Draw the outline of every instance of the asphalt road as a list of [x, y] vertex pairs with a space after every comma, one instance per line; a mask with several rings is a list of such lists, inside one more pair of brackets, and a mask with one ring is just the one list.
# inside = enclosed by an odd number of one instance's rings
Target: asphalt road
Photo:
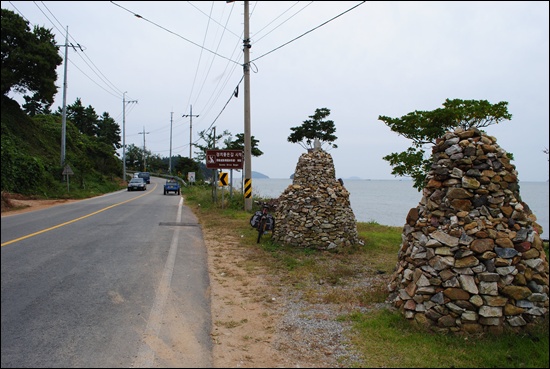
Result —
[[182, 197], [174, 194], [163, 195], [163, 179], [153, 178], [146, 191], [122, 191], [73, 203], [64, 204], [47, 209], [1, 217], [1, 367], [106, 367], [212, 367], [211, 316], [207, 257], [201, 229], [194, 214], [182, 204]]

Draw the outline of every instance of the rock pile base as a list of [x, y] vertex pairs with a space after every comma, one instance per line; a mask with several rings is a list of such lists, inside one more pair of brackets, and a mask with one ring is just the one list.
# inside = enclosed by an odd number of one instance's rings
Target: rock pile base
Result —
[[292, 184], [288, 186], [278, 199], [278, 204], [275, 214], [276, 226], [273, 236], [274, 241], [294, 246], [326, 250], [350, 246], [358, 242], [356, 219], [350, 205], [349, 193], [345, 188], [335, 177], [334, 166], [331, 155], [322, 150], [314, 150], [307, 153], [302, 154], [297, 164]]
[[459, 129], [445, 135], [433, 148], [433, 162], [419, 206], [410, 210], [403, 228], [401, 245], [395, 272], [389, 285], [389, 301], [403, 313], [406, 318], [439, 331], [475, 333], [500, 332], [507, 328], [520, 330], [548, 318], [549, 266], [540, 236], [542, 230], [526, 203], [521, 200], [518, 176], [505, 151], [497, 145], [496, 139], [476, 129], [465, 130]]

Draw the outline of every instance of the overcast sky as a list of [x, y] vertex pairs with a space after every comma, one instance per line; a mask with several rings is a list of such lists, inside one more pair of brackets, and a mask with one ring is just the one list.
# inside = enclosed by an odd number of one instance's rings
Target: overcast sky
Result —
[[[290, 178], [304, 149], [287, 141], [293, 127], [299, 126], [319, 108], [331, 109], [329, 119], [335, 122], [338, 148], [327, 151], [333, 156], [337, 178], [394, 179], [390, 165], [381, 158], [391, 153], [404, 151], [412, 142], [391, 131], [378, 117], [385, 116], [397, 118], [417, 110], [430, 111], [441, 107], [445, 99], [507, 101], [512, 120], [484, 128], [503, 149], [513, 154], [520, 181], [547, 181], [549, 177], [548, 155], [543, 152], [549, 145], [549, 2], [528, 1], [452, 2], [325, 2], [251, 1], [250, 6], [251, 70], [251, 132], [264, 154], [252, 160], [252, 169], [273, 178]], [[85, 107], [92, 105], [98, 115], [107, 112], [123, 127], [123, 96], [126, 100], [125, 143], [142, 147], [144, 136], [146, 149], [163, 157], [170, 156], [170, 135], [172, 139], [172, 154], [189, 157], [190, 142], [199, 140], [197, 133], [215, 127], [217, 134], [227, 130], [234, 136], [244, 132], [244, 105], [243, 60], [244, 2], [169, 1], [125, 2], [50, 1], [40, 2], [2, 1], [0, 5], [21, 15], [32, 24], [52, 29], [59, 45], [65, 44], [65, 30], [69, 29], [69, 43], [82, 47], [68, 50], [67, 105], [73, 104], [79, 97]], [[58, 92], [52, 110], [62, 106], [63, 63], [58, 69]], [[238, 85], [238, 98], [232, 95]], [[190, 139], [191, 117], [192, 106], [192, 135]]]

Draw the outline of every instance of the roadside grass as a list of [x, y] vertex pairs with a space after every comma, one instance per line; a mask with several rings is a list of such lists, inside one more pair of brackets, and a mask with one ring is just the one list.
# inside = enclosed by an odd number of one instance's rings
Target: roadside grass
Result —
[[[335, 304], [341, 307], [342, 312], [336, 319], [349, 323], [351, 328], [348, 338], [360, 357], [349, 367], [410, 367], [427, 368], [431, 367], [512, 368], [549, 368], [549, 339], [548, 322], [531, 331], [520, 334], [507, 333], [496, 336], [467, 336], [438, 334], [416, 327], [384, 303], [388, 295], [386, 286], [397, 262], [397, 254], [401, 241], [401, 227], [384, 226], [375, 222], [357, 223], [359, 238], [365, 243], [348, 249], [331, 252], [285, 246], [272, 242], [270, 234], [263, 236], [260, 245], [256, 243], [257, 232], [248, 224], [253, 212], [243, 211], [242, 193], [233, 193], [233, 198], [226, 198], [222, 210], [220, 197], [214, 202], [210, 187], [190, 186], [183, 189], [184, 203], [193, 210], [203, 227], [213, 229], [221, 241], [225, 238], [237, 239], [247, 260], [243, 268], [251, 273], [262, 272], [278, 276], [278, 280], [289, 290], [300, 293], [304, 301], [313, 304]], [[548, 244], [544, 249], [548, 254]]]

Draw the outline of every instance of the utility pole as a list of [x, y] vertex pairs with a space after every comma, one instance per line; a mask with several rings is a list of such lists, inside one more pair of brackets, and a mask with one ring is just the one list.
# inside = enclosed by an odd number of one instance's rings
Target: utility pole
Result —
[[[67, 76], [68, 54], [68, 47], [70, 46], [77, 51], [73, 44], [69, 45], [68, 40], [68, 25], [66, 31], [66, 37], [64, 45], [55, 45], [58, 47], [65, 47], [64, 70], [63, 96], [62, 115], [62, 127], [61, 150], [60, 160], [61, 162], [61, 166], [64, 166], [66, 158], [66, 104], [67, 82]], [[81, 51], [83, 51], [79, 44], [77, 44]]]
[[143, 134], [143, 170], [144, 172], [148, 171], [146, 169], [146, 159], [145, 138], [145, 134], [149, 134], [151, 132], [145, 132], [145, 128], [143, 126], [143, 132], [139, 132], [139, 134]]
[[169, 174], [172, 174], [172, 126], [173, 112], [171, 112], [171, 116], [170, 133], [170, 148], [169, 165]]
[[66, 103], [67, 81], [67, 75], [68, 53], [68, 27], [67, 25], [66, 35], [65, 46], [64, 44], [65, 49], [64, 72], [63, 95], [62, 118], [62, 129], [61, 150], [61, 166], [63, 167], [65, 163], [66, 155]]
[[250, 97], [250, 62], [249, 49], [251, 48], [249, 34], [249, 1], [244, 1], [244, 38], [243, 43], [244, 59], [244, 63], [243, 67], [244, 71], [244, 148], [245, 159], [244, 157], [245, 173], [244, 204], [245, 211], [250, 211], [252, 208], [252, 179], [251, 156], [251, 130]]
[[199, 115], [193, 115], [192, 112], [192, 105], [190, 105], [190, 114], [188, 115], [182, 115], [182, 117], [190, 117], [190, 132], [189, 151], [189, 158], [192, 159], [192, 117], [199, 117]]
[[[251, 47], [249, 33], [249, 1], [245, 0], [244, 3], [244, 38], [243, 42], [244, 62], [243, 66], [244, 76], [244, 157], [244, 178], [244, 208], [248, 211], [252, 209], [252, 178], [251, 155], [251, 139], [250, 106], [250, 59], [249, 52]], [[235, 1], [226, 0], [226, 3], [230, 3]]]
[[127, 103], [137, 103], [137, 100], [133, 100], [127, 101], [125, 99], [125, 94], [128, 92], [124, 92], [123, 95], [123, 180], [126, 181], [126, 161], [125, 154], [126, 150], [125, 139], [125, 108]]

